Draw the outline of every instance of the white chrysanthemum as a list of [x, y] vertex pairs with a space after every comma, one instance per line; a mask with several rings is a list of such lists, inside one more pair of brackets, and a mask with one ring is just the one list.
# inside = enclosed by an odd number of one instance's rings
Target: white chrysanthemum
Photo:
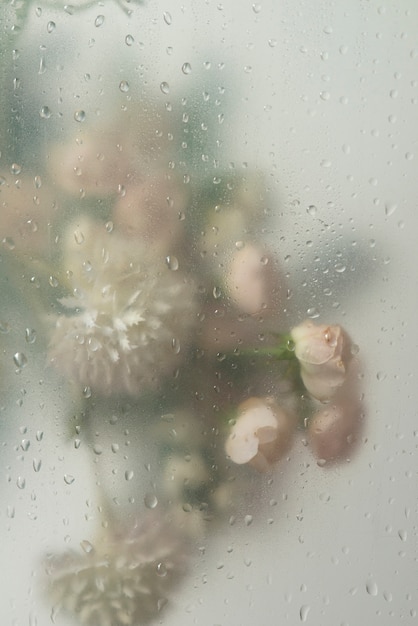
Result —
[[153, 515], [127, 534], [107, 538], [93, 545], [86, 540], [81, 543], [84, 552], [70, 551], [60, 556], [49, 557], [46, 563], [46, 570], [49, 577], [48, 591], [55, 610], [63, 610], [76, 615], [82, 625], [89, 626], [138, 626], [153, 619], [167, 602], [169, 593], [173, 587], [179, 583], [186, 569], [187, 546], [186, 535], [174, 532], [172, 524], [168, 526]]
[[64, 267], [70, 277], [74, 296], [60, 300], [69, 310], [68, 315], [58, 315], [50, 343], [49, 360], [67, 377], [102, 393], [123, 392], [138, 394], [155, 385], [165, 376], [178, 367], [185, 352], [195, 322], [197, 309], [193, 283], [179, 270], [173, 271], [163, 260], [154, 258], [151, 251], [147, 250], [135, 241], [106, 231], [102, 224], [86, 221], [75, 229], [66, 247]]

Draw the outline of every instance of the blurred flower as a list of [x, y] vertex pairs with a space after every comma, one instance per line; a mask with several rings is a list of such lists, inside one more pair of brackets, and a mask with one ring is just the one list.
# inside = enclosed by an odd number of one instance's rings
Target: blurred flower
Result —
[[302, 380], [307, 390], [313, 397], [322, 402], [330, 401], [338, 389], [344, 382], [346, 375], [346, 366], [350, 358], [349, 349], [349, 339], [341, 327], [337, 325], [330, 326], [326, 325], [316, 325], [310, 321], [306, 321], [291, 330], [291, 337], [295, 344], [295, 354], [299, 362]]
[[88, 626], [137, 626], [155, 618], [166, 603], [169, 592], [179, 582], [186, 569], [186, 560], [189, 550], [188, 536], [167, 520], [163, 522], [157, 514], [150, 514], [141, 524], [137, 524], [125, 534], [121, 532], [114, 536], [109, 535], [93, 545], [87, 541], [80, 542], [84, 552], [70, 551], [60, 556], [51, 555], [46, 562], [46, 572], [49, 578], [48, 592], [55, 610], [62, 609], [76, 615], [82, 624]]
[[293, 420], [269, 398], [252, 398], [238, 406], [238, 416], [225, 445], [226, 452], [233, 462], [240, 464], [249, 463], [260, 471], [266, 471], [270, 469], [270, 465], [280, 459], [285, 453], [289, 447], [294, 427]]
[[159, 110], [157, 105], [141, 100], [140, 104], [132, 101], [128, 111], [118, 118], [104, 118], [96, 124], [89, 125], [65, 142], [61, 141], [51, 148], [49, 163], [49, 173], [56, 184], [69, 193], [78, 196], [104, 197], [110, 195], [122, 194], [127, 186], [135, 184], [165, 163], [172, 148], [167, 136], [167, 123], [164, 118], [168, 114]]
[[228, 294], [240, 310], [249, 314], [255, 314], [266, 308], [271, 299], [273, 283], [273, 278], [271, 270], [271, 264], [268, 263], [269, 259], [260, 247], [252, 244], [247, 244], [242, 248], [233, 252], [226, 275], [226, 285]]
[[194, 287], [191, 281], [179, 271], [173, 271], [147, 248], [135, 241], [106, 231], [103, 225], [86, 220], [75, 229], [67, 244], [64, 265], [73, 288], [73, 297], [61, 299], [62, 304], [73, 311], [55, 318], [55, 329], [52, 334], [49, 352], [50, 361], [67, 377], [102, 393], [123, 392], [140, 395], [145, 389], [158, 385], [162, 377], [178, 367], [187, 351], [194, 325], [197, 310]]
[[180, 184], [172, 178], [162, 174], [156, 173], [133, 185], [128, 185], [124, 194], [120, 196], [113, 209], [112, 218], [115, 228], [125, 235], [137, 238], [152, 246], [157, 246], [163, 255], [168, 255], [174, 251], [183, 234], [183, 222], [181, 218], [184, 214], [188, 198], [185, 186]]
[[359, 433], [364, 415], [364, 410], [362, 406], [362, 394], [359, 388], [359, 362], [353, 358], [348, 365], [344, 383], [337, 391], [331, 403], [324, 408], [319, 409], [309, 421], [308, 428], [309, 441], [317, 458], [323, 461], [337, 461], [345, 458], [355, 442]]

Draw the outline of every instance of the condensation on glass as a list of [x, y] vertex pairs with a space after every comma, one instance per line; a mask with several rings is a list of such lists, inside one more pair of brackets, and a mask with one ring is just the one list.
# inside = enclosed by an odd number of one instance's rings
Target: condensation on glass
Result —
[[3, 583], [0, 614], [5, 624], [115, 626], [150, 623], [192, 625], [305, 623], [331, 625], [415, 623], [417, 607], [415, 366], [417, 141], [417, 7], [414, 2], [241, 2], [61, 1], [7, 0], [1, 7], [0, 65], [0, 308]]

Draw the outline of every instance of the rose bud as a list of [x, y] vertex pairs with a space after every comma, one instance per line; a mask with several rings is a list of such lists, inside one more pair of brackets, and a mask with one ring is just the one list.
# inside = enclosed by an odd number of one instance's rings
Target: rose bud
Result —
[[324, 461], [336, 461], [344, 458], [355, 440], [360, 422], [361, 413], [359, 405], [353, 404], [352, 406], [344, 403], [342, 404], [332, 404], [318, 411], [311, 419], [308, 427], [309, 441], [317, 458]]
[[331, 404], [317, 411], [313, 416], [308, 425], [308, 434], [310, 443], [317, 458], [327, 462], [340, 460], [346, 457], [350, 449], [358, 437], [364, 415], [364, 410], [362, 404], [362, 393], [360, 387], [361, 372], [359, 368], [360, 364], [357, 358], [352, 358], [347, 368], [345, 383], [339, 388]]
[[293, 419], [288, 415], [270, 398], [251, 398], [240, 405], [238, 409], [238, 416], [225, 445], [225, 449], [228, 456], [232, 461], [238, 464], [249, 464], [259, 471], [264, 472], [268, 471], [273, 463], [279, 460], [289, 448], [294, 427]]
[[317, 325], [310, 321], [306, 321], [291, 330], [291, 337], [295, 344], [295, 354], [299, 362], [301, 378], [307, 390], [313, 397], [322, 402], [327, 402], [331, 400], [337, 391], [344, 383], [346, 376], [346, 367], [351, 357], [350, 352], [350, 342], [348, 337], [341, 327], [337, 325]]

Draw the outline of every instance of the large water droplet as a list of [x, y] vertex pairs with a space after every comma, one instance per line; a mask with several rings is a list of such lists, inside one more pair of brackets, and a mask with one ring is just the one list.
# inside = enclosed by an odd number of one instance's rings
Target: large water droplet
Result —
[[24, 489], [26, 485], [26, 481], [24, 477], [20, 476], [17, 479], [16, 483], [18, 488], [20, 489]]
[[172, 23], [172, 17], [170, 13], [168, 12], [164, 12], [163, 15], [164, 22], [168, 25], [171, 25]]
[[167, 568], [163, 562], [159, 562], [157, 565], [156, 570], [158, 575], [162, 577], [166, 576], [167, 572]]
[[168, 94], [170, 90], [169, 85], [167, 82], [163, 81], [160, 85], [160, 90], [161, 90], [163, 94]]
[[186, 75], [190, 74], [192, 70], [190, 63], [187, 62], [183, 64], [182, 68], [182, 72]]
[[166, 257], [166, 263], [169, 269], [174, 271], [178, 270], [179, 266], [178, 258], [172, 255], [170, 255]]
[[48, 106], [44, 105], [46, 106], [42, 106], [39, 113], [41, 118], [45, 119], [49, 119], [51, 116], [51, 112]]
[[154, 509], [158, 504], [158, 500], [155, 494], [150, 492], [144, 495], [144, 503], [146, 507], [150, 509]]
[[80, 122], [80, 123], [85, 121], [86, 117], [85, 111], [83, 110], [77, 110], [76, 112], [75, 110], [74, 117], [75, 121]]
[[132, 35], [128, 34], [127, 36], [126, 34], [125, 41], [126, 45], [131, 46], [133, 45], [134, 41], [134, 37]]
[[36, 330], [30, 328], [26, 328], [25, 331], [25, 337], [26, 341], [28, 344], [32, 344], [35, 343], [37, 334], [36, 335]]
[[369, 595], [373, 596], [377, 596], [378, 594], [378, 588], [377, 584], [374, 580], [370, 580], [366, 582], [366, 590]]
[[87, 540], [82, 540], [80, 543], [80, 545], [83, 550], [86, 554], [89, 554], [93, 552], [94, 550], [94, 546]]
[[75, 480], [74, 476], [73, 476], [69, 474], [65, 474], [64, 476], [64, 480], [67, 485], [71, 485]]
[[96, 18], [94, 23], [95, 27], [101, 27], [103, 24], [105, 20], [105, 19], [104, 15], [98, 15]]
[[16, 366], [20, 369], [22, 369], [27, 363], [27, 359], [24, 353], [20, 352], [16, 352], [13, 356], [13, 359]]
[[122, 93], [127, 93], [129, 90], [129, 85], [128, 81], [124, 80], [122, 80], [119, 85], [119, 88]]
[[397, 204], [395, 203], [386, 203], [385, 206], [385, 215], [388, 217], [392, 215], [396, 210], [397, 208]]
[[308, 615], [310, 611], [310, 606], [308, 605], [302, 605], [300, 609], [299, 616], [300, 614], [300, 621], [305, 622], [307, 621]]

